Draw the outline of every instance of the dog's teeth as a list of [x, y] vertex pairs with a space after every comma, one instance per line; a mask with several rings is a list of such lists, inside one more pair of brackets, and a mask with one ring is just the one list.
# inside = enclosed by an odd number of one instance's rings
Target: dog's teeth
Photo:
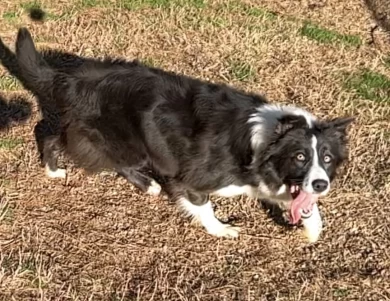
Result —
[[290, 187], [290, 192], [293, 193], [295, 192], [295, 186], [294, 185]]

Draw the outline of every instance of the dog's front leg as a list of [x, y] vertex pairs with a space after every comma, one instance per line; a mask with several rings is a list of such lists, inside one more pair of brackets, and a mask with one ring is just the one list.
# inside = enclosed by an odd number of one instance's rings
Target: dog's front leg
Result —
[[178, 199], [178, 205], [188, 216], [192, 217], [195, 221], [200, 223], [206, 230], [210, 234], [219, 237], [238, 237], [240, 229], [229, 224], [225, 224], [218, 220], [215, 216], [213, 208], [211, 203], [208, 199], [208, 197], [206, 194], [194, 193], [186, 193], [185, 197], [183, 196]]
[[312, 214], [310, 217], [302, 219], [302, 221], [304, 229], [304, 234], [310, 243], [313, 243], [317, 241], [322, 231], [323, 225], [322, 219], [320, 214], [319, 209], [317, 204], [313, 205]]

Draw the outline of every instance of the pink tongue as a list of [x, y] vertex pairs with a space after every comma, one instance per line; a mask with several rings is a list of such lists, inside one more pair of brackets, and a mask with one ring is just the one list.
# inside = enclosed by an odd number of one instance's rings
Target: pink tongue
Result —
[[290, 222], [293, 224], [297, 224], [301, 218], [301, 210], [309, 210], [311, 211], [313, 206], [317, 200], [319, 198], [318, 197], [300, 190], [298, 195], [292, 202], [290, 210]]

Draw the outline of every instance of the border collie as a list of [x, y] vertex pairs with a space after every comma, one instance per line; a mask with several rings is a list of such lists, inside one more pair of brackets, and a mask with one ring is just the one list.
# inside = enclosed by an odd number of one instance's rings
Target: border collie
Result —
[[200, 222], [209, 234], [221, 237], [238, 237], [239, 228], [221, 222], [216, 218], [208, 196], [213, 194], [225, 197], [231, 197], [243, 194], [272, 201], [286, 211], [292, 224], [302, 221], [308, 241], [313, 242], [318, 239], [322, 228], [322, 222], [316, 199], [327, 194], [337, 169], [347, 156], [347, 127], [355, 118], [342, 117], [331, 120], [319, 120], [305, 110], [296, 107], [271, 104], [261, 96], [240, 91], [226, 85], [211, 83], [145, 66], [137, 61], [107, 61], [87, 63], [75, 70], [66, 73], [52, 69], [38, 53], [28, 29], [19, 28], [16, 44], [16, 54], [22, 77], [35, 92], [46, 93], [58, 107], [60, 114], [61, 131], [58, 135], [47, 138], [44, 144], [43, 159], [48, 177], [65, 177], [65, 170], [57, 168], [57, 156], [63, 151], [77, 164], [86, 170], [94, 172], [106, 169], [114, 170], [144, 192], [157, 195], [161, 192], [161, 185], [142, 170], [149, 169], [165, 180], [164, 189], [188, 215]]

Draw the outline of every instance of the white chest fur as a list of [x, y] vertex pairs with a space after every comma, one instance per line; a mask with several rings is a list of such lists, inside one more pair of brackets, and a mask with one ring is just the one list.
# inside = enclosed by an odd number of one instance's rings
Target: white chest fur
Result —
[[258, 187], [253, 186], [249, 185], [240, 186], [234, 185], [230, 185], [220, 189], [211, 194], [216, 195], [223, 197], [234, 197], [240, 195], [246, 195], [253, 198], [264, 198], [277, 201], [287, 201], [290, 199], [290, 195], [287, 189], [286, 185], [282, 185], [276, 192], [271, 191], [269, 187], [263, 183], [260, 183]]

